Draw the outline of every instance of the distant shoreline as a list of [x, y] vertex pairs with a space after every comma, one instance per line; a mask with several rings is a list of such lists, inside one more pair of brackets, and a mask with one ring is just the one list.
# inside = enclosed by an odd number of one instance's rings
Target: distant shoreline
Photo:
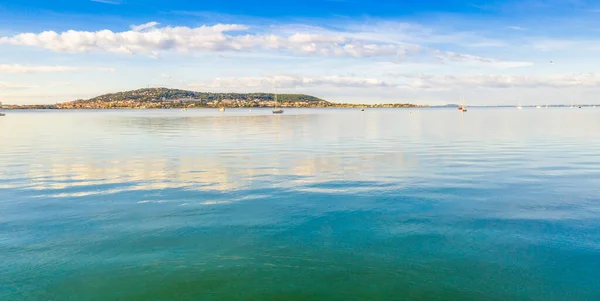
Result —
[[52, 104], [24, 105], [5, 105], [5, 109], [179, 109], [202, 108], [271, 108], [277, 106], [285, 109], [290, 108], [424, 108], [429, 106], [404, 103], [372, 104], [359, 104], [333, 103], [314, 96], [303, 94], [244, 93], [221, 93], [201, 92], [164, 88], [145, 88], [136, 90], [105, 94], [89, 99], [79, 99], [74, 101]]
[[[136, 110], [171, 109], [218, 109], [223, 108], [231, 110], [240, 109], [270, 109], [274, 106], [195, 106], [162, 106], [158, 105], [150, 106], [86, 106], [78, 107], [72, 106], [64, 107], [60, 105], [5, 105], [1, 108], [6, 111], [21, 110], [115, 110], [119, 109]], [[324, 106], [298, 106], [278, 105], [284, 109], [374, 109], [394, 109], [403, 108], [407, 109], [416, 108], [441, 109], [456, 109], [458, 106], [438, 106], [403, 104], [389, 104], [367, 105], [341, 104], [329, 103], [332, 105]], [[600, 105], [589, 104], [583, 105], [549, 105], [548, 108], [594, 108]], [[484, 109], [503, 108], [515, 108], [518, 106], [510, 105], [500, 105], [498, 106], [469, 106], [469, 108], [480, 108]], [[547, 107], [527, 106], [520, 106], [523, 108], [545, 109]]]
[[[128, 107], [124, 106], [104, 107], [62, 107], [54, 105], [4, 105], [3, 109], [8, 111], [13, 110], [114, 110], [118, 109], [141, 110], [170, 109], [218, 109], [223, 108], [231, 110], [240, 109], [270, 109], [275, 106], [227, 106], [217, 107], [187, 106], [150, 106]], [[386, 108], [390, 109], [397, 108], [433, 108], [425, 105], [388, 104], [384, 105], [342, 105], [320, 106], [293, 106], [279, 105], [280, 108], [287, 109], [333, 109], [337, 108], [342, 109], [369, 109]]]
[[[243, 109], [280, 107], [284, 109], [301, 108], [308, 108], [312, 109], [327, 108], [365, 109], [382, 108], [459, 108], [458, 104], [452, 104], [434, 106], [405, 103], [370, 104], [333, 103], [314, 96], [303, 94], [244, 93], [221, 93], [201, 92], [164, 88], [146, 88], [135, 90], [105, 94], [89, 99], [79, 99], [74, 101], [52, 104], [14, 105], [5, 105], [1, 108], [8, 110], [74, 110], [91, 109], [95, 110], [106, 109], [195, 109], [203, 108], [208, 109], [224, 108], [228, 109], [245, 108]], [[563, 107], [593, 107], [598, 106], [593, 104], [561, 105], [547, 105], [548, 108]], [[516, 105], [479, 106], [474, 105], [468, 108], [503, 108], [518, 107]], [[521, 108], [546, 108], [546, 105], [528, 105]]]
[[[5, 105], [1, 109], [7, 111], [30, 110], [117, 110], [121, 109], [126, 110], [132, 110], [187, 109], [217, 109], [224, 108], [229, 110], [242, 109], [270, 109], [274, 106], [222, 106], [218, 107], [212, 106], [162, 106], [158, 105], [150, 106], [107, 106], [100, 106], [64, 107], [53, 105]], [[284, 109], [409, 109], [414, 108], [441, 109], [456, 109], [456, 106], [434, 106], [424, 105], [402, 104], [361, 105], [335, 104], [327, 106], [293, 106], [279, 105]], [[600, 105], [587, 104], [585, 105], [549, 105], [548, 108], [594, 108]], [[499, 106], [469, 106], [469, 108], [480, 108], [484, 109], [503, 108], [515, 108], [518, 106], [510, 105], [501, 105]], [[527, 106], [520, 106], [523, 108], [545, 109], [547, 107]]]

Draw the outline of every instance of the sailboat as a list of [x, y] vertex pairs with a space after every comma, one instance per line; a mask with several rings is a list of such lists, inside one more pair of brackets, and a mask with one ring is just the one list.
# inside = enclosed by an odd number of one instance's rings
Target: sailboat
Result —
[[464, 104], [463, 106], [464, 100], [463, 96], [462, 98], [461, 96], [461, 106], [458, 107], [458, 110], [463, 112], [467, 112], [467, 108]]
[[223, 100], [222, 98], [224, 97], [221, 95], [220, 94], [220, 99], [219, 104], [220, 108], [219, 109], [220, 112], [224, 112], [225, 110], [225, 106], [222, 106], [221, 103]]
[[275, 99], [275, 106], [272, 111], [273, 114], [281, 114], [285, 111], [282, 110], [284, 109], [278, 108], [278, 100], [277, 95], [277, 91], [276, 89], [274, 97]]

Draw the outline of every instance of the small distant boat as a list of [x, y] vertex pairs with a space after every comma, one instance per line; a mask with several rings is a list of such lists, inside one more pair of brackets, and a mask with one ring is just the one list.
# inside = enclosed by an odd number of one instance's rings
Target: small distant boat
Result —
[[545, 106], [546, 110], [549, 106], [547, 105]]
[[537, 104], [536, 109], [540, 109], [541, 107], [542, 106], [538, 105]]
[[[0, 102], [0, 110], [4, 109], [3, 108], [2, 102]], [[2, 116], [6, 116], [6, 114], [2, 113], [1, 111], [0, 114], [0, 118]]]
[[365, 111], [365, 109], [363, 108], [361, 108], [361, 111]]
[[221, 93], [219, 96], [219, 100], [217, 104], [219, 106], [219, 110], [220, 112], [224, 112], [225, 110], [225, 106], [226, 105], [222, 104], [223, 100], [223, 96]]
[[[462, 105], [458, 107], [458, 110], [463, 112], [467, 112], [467, 108], [466, 105]], [[464, 103], [464, 99], [461, 95], [461, 103]]]
[[522, 108], [522, 106], [517, 106], [517, 109], [521, 110]]
[[280, 108], [278, 108], [278, 102], [277, 93], [277, 89], [274, 96], [275, 100], [275, 106], [272, 111], [273, 114], [283, 114], [284, 110]]

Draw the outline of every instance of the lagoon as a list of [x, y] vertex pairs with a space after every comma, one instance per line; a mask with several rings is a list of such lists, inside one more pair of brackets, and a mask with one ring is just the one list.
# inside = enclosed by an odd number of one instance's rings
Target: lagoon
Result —
[[471, 108], [467, 114], [449, 109], [286, 109], [283, 115], [272, 115], [269, 109], [239, 110], [157, 110], [9, 111], [0, 121], [0, 300], [596, 300], [600, 298], [600, 118], [600, 110], [589, 108], [513, 109]]

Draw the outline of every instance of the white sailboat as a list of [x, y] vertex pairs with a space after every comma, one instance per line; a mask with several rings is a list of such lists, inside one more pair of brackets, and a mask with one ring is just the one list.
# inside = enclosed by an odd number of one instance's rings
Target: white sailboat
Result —
[[461, 104], [458, 108], [459, 111], [463, 112], [467, 112], [467, 108], [465, 104], [464, 106], [464, 99], [461, 95]]
[[274, 95], [275, 101], [275, 106], [272, 111], [273, 114], [281, 114], [285, 111], [283, 109], [279, 108], [278, 107], [277, 88]]
[[222, 96], [221, 94], [219, 104], [220, 107], [219, 110], [220, 112], [224, 112], [225, 110], [225, 106], [222, 106], [221, 102], [223, 101]]

